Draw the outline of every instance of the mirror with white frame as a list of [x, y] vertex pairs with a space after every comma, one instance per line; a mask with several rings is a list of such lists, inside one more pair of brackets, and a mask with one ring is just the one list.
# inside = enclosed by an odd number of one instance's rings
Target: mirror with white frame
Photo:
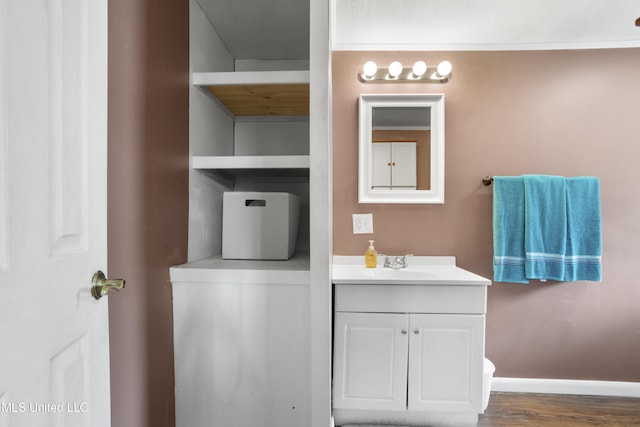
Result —
[[358, 189], [359, 203], [409, 203], [413, 204], [444, 203], [444, 94], [366, 94], [359, 97], [359, 174]]

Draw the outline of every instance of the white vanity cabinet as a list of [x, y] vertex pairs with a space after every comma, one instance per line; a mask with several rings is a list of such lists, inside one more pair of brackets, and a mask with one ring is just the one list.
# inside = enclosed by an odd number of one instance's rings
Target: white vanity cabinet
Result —
[[333, 413], [336, 425], [355, 423], [423, 425], [437, 424], [475, 425], [478, 414], [483, 412], [483, 371], [486, 301], [488, 280], [453, 266], [426, 266], [421, 271], [393, 271], [389, 269], [370, 271], [361, 266], [362, 276], [358, 280], [357, 268], [346, 267], [347, 274], [339, 263], [334, 268], [334, 287], [335, 295], [333, 357]]
[[445, 411], [481, 411], [481, 389], [482, 361], [484, 318], [480, 315], [465, 315], [335, 312], [335, 343], [334, 408]]

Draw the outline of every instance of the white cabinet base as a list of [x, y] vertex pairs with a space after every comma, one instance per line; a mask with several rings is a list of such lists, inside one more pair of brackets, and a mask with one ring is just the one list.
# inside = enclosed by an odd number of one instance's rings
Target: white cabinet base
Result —
[[484, 350], [484, 315], [457, 314], [381, 313], [336, 312], [334, 326], [334, 358], [333, 399], [334, 417], [340, 424], [359, 423], [414, 425], [475, 425], [478, 413], [482, 413], [482, 365]]
[[381, 425], [425, 426], [436, 425], [440, 427], [453, 427], [476, 426], [478, 419], [478, 413], [441, 413], [435, 412], [391, 411], [340, 409], [333, 408], [333, 415], [335, 426], [345, 426], [350, 424]]
[[296, 427], [310, 425], [310, 384], [309, 293], [309, 284], [239, 283], [235, 283], [173, 282], [176, 426], [182, 427], [201, 426], [263, 426]]

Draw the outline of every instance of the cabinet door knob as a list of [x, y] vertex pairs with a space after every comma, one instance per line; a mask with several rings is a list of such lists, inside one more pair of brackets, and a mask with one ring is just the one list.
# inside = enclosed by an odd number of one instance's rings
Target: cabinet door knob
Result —
[[420, 332], [420, 330], [418, 329], [414, 329], [414, 334], [419, 334]]
[[401, 334], [405, 335], [407, 334], [407, 330], [406, 329], [402, 329], [401, 332]]

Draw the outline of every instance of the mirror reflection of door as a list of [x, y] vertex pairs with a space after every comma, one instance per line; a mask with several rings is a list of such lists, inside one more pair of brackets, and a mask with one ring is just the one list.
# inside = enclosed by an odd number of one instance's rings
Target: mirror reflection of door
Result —
[[393, 190], [402, 189], [416, 189], [417, 181], [416, 142], [404, 142], [394, 141], [386, 142], [374, 141], [372, 153], [372, 189], [379, 189]]
[[[419, 130], [400, 129], [394, 130], [375, 130], [374, 128], [372, 137], [373, 147], [373, 177], [372, 187], [377, 188], [386, 186], [378, 174], [384, 174], [384, 168], [390, 169], [385, 160], [382, 154], [383, 148], [376, 148], [380, 144], [403, 144], [410, 143], [414, 146], [415, 153], [414, 157], [415, 161], [413, 166], [405, 160], [400, 166], [396, 161], [397, 173], [401, 173], [402, 169], [407, 174], [412, 173], [415, 177], [415, 182], [412, 187], [417, 190], [427, 190], [431, 189], [431, 130], [427, 129]], [[409, 186], [405, 185], [405, 189]]]
[[431, 122], [431, 107], [376, 107], [372, 108], [372, 188], [392, 190], [405, 189], [430, 190]]

